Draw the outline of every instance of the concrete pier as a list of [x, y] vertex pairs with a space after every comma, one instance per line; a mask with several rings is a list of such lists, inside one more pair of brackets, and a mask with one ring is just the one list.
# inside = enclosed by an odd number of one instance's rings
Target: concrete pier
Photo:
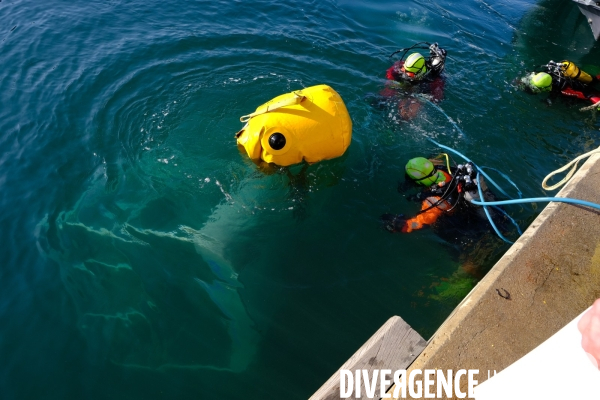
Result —
[[[477, 369], [481, 372], [478, 376], [479, 384], [488, 378], [487, 371], [501, 371], [541, 344], [592, 304], [595, 299], [600, 298], [600, 211], [561, 203], [550, 203], [518, 240], [459, 305], [441, 326], [409, 368], [408, 375], [412, 369], [439, 369], [444, 370]], [[571, 180], [556, 196], [574, 198], [600, 203], [600, 155], [595, 155], [584, 164]], [[467, 381], [463, 380], [462, 392], [467, 392]]]

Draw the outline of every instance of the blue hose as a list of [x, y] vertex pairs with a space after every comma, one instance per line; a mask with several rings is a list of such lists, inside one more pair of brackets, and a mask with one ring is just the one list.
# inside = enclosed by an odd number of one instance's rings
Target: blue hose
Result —
[[520, 204], [524, 203], [543, 202], [558, 202], [581, 205], [600, 210], [600, 204], [598, 204], [582, 200], [576, 199], [565, 198], [549, 197], [540, 197], [536, 198], [516, 199], [509, 200], [499, 201], [493, 201], [485, 202], [472, 200], [471, 202], [476, 205], [486, 205], [490, 206], [497, 205]]
[[[478, 172], [477, 178], [479, 195], [482, 201], [472, 200], [470, 202], [475, 205], [483, 206], [484, 210], [489, 221], [497, 235], [503, 240], [508, 243], [514, 243], [507, 239], [501, 234], [490, 216], [487, 206], [496, 206], [540, 202], [559, 202], [571, 204], [581, 205], [600, 210], [600, 204], [577, 199], [550, 197], [526, 198], [513, 199], [501, 188], [484, 172], [468, 158], [459, 152], [447, 146], [441, 144], [430, 138], [426, 138], [439, 147], [449, 151], [463, 158], [465, 161], [470, 162], [477, 168]], [[495, 201], [483, 201], [484, 199], [480, 183], [480, 173], [488, 180], [502, 193], [507, 197], [511, 198], [511, 200]], [[518, 225], [505, 211], [497, 207], [495, 207], [510, 219], [512, 223], [516, 226], [520, 236], [522, 233]], [[501, 174], [501, 175], [516, 188], [520, 198], [522, 194], [518, 187], [504, 174], [494, 169], [492, 169]]]
[[519, 226], [515, 220], [504, 210], [501, 208], [497, 206], [492, 205], [493, 208], [500, 212], [507, 217], [516, 228], [519, 235], [522, 235], [522, 232]]
[[[481, 202], [477, 202], [484, 206], [483, 207], [484, 211], [492, 227], [498, 236], [503, 240], [508, 243], [512, 244], [513, 242], [507, 239], [501, 234], [499, 230], [496, 226], [490, 214], [487, 206], [488, 202], [482, 201]], [[480, 175], [478, 171], [477, 178], [477, 186], [480, 199], [484, 199], [483, 193], [481, 187]], [[474, 204], [476, 204], [477, 203], [473, 200], [470, 201]]]
[[[484, 199], [482, 191], [479, 183], [480, 181], [479, 174], [481, 174], [487, 178], [496, 188], [508, 198], [512, 198], [480, 168], [468, 158], [459, 152], [447, 146], [441, 144], [432, 139], [427, 139], [439, 147], [454, 153], [463, 158], [465, 161], [470, 162], [477, 168], [478, 172], [477, 178], [479, 195], [482, 200]], [[507, 243], [513, 243], [502, 235], [496, 226], [492, 219], [486, 206], [484, 205], [488, 204], [494, 206], [494, 204], [490, 204], [486, 202], [483, 202], [485, 213], [492, 227], [498, 236]], [[516, 228], [520, 236], [522, 231], [514, 219], [508, 215], [505, 211], [497, 207], [494, 207], [507, 216]], [[522, 194], [519, 189], [505, 174], [501, 173], [501, 175], [513, 185], [517, 190], [520, 198]], [[477, 204], [472, 200], [472, 204]]]
[[474, 163], [469, 159], [465, 156], [459, 152], [447, 146], [445, 146], [441, 144], [430, 138], [426, 138], [430, 141], [439, 147], [447, 150], [452, 152], [457, 155], [463, 158], [465, 161], [473, 163], [473, 164], [482, 175], [491, 183], [503, 194], [509, 198], [513, 198], [507, 194], [503, 189], [490, 178], [488, 174], [487, 174], [483, 171]]
[[[492, 170], [498, 173], [499, 174], [514, 187], [516, 188], [518, 195], [519, 198], [522, 198], [522, 193], [519, 188], [507, 175], [500, 171], [494, 168], [484, 166], [480, 166], [479, 168], [480, 170], [487, 169]], [[513, 198], [511, 197], [509, 196], [509, 198]]]
[[[487, 206], [495, 206], [512, 204], [516, 204], [538, 202], [560, 202], [581, 205], [593, 208], [600, 210], [600, 204], [598, 204], [582, 200], [565, 198], [549, 197], [542, 197], [538, 198], [518, 199], [499, 201], [481, 201], [471, 200], [471, 204], [483, 206], [485, 212], [491, 225], [499, 237], [506, 242], [512, 243], [503, 236], [501, 234], [495, 225], [487, 209]], [[507, 217], [509, 217], [517, 228], [520, 235], [523, 235], [516, 223], [507, 213], [500, 209]], [[477, 185], [478, 187], [480, 199], [484, 200], [480, 185]], [[479, 173], [477, 179], [479, 183]]]

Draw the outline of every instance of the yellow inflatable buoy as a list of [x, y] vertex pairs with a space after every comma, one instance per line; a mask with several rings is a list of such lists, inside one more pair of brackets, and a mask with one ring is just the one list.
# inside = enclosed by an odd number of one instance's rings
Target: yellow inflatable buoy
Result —
[[258, 107], [254, 113], [241, 117], [239, 121], [247, 123], [236, 135], [237, 143], [242, 146], [252, 160], [262, 160], [282, 166], [288, 166], [304, 161], [312, 163], [341, 156], [350, 144], [351, 139], [352, 123], [344, 102], [338, 93], [327, 85], [318, 85], [281, 95]]

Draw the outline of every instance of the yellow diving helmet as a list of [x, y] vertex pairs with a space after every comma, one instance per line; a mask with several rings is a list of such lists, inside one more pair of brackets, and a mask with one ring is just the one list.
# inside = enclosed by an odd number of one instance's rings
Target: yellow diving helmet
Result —
[[419, 79], [428, 72], [427, 70], [425, 58], [419, 53], [413, 53], [408, 56], [403, 65], [404, 72], [409, 79]]
[[351, 142], [352, 123], [344, 102], [338, 93], [327, 85], [318, 85], [281, 95], [258, 107], [254, 113], [241, 117], [239, 121], [247, 123], [236, 135], [238, 145], [242, 145], [251, 160], [261, 159], [266, 162], [284, 166], [296, 164], [304, 161], [312, 163], [341, 156], [345, 151]]
[[529, 86], [532, 91], [536, 92], [551, 91], [552, 87], [552, 76], [545, 72], [541, 72], [537, 73], [531, 73], [529, 76]]

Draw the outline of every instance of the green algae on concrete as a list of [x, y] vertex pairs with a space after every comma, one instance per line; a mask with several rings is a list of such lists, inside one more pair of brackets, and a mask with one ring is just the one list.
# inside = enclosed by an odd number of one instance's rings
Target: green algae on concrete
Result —
[[434, 287], [434, 293], [430, 294], [428, 298], [446, 303], [454, 302], [457, 304], [472, 290], [476, 282], [474, 278], [461, 269], [454, 272], [450, 278], [444, 280]]

